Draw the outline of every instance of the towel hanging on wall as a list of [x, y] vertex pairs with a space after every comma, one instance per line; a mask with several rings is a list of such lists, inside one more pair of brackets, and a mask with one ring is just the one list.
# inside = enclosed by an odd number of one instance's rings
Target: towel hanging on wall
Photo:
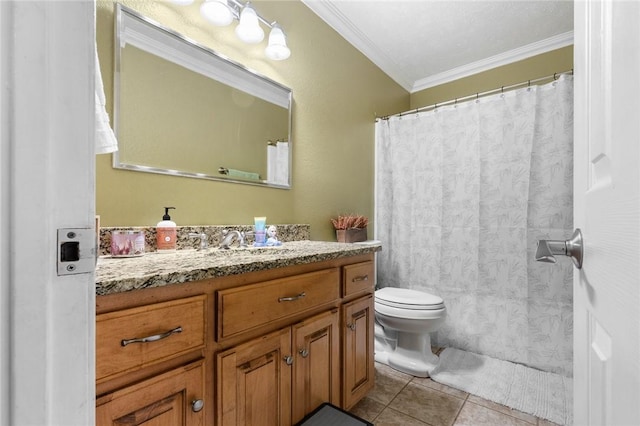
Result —
[[106, 102], [104, 90], [96, 44], [95, 49], [95, 154], [111, 153], [118, 150], [117, 140], [110, 124], [109, 116], [106, 110]]

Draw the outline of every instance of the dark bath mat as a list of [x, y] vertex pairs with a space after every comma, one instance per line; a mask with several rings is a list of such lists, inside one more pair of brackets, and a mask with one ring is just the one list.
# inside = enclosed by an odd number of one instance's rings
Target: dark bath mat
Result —
[[364, 420], [329, 403], [324, 403], [308, 415], [300, 422], [295, 426], [373, 426], [373, 424]]

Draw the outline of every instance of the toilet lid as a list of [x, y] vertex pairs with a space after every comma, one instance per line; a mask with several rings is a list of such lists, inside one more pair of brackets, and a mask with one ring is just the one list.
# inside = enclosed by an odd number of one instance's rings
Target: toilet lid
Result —
[[376, 291], [375, 296], [376, 302], [389, 306], [407, 309], [424, 310], [444, 309], [444, 303], [442, 298], [425, 292], [408, 289], [386, 287]]

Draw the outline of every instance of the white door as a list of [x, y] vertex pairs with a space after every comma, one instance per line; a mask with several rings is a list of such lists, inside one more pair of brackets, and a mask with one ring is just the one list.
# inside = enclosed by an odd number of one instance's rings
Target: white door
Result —
[[[94, 424], [95, 408], [94, 347], [95, 301], [95, 283], [92, 267], [84, 274], [59, 276], [57, 272], [58, 245], [57, 230], [63, 228], [94, 228], [94, 54], [95, 29], [93, 0], [60, 2], [54, 1], [0, 1], [0, 400], [0, 425], [25, 426], [47, 425], [86, 426]], [[80, 246], [83, 256], [87, 247]]]
[[575, 225], [583, 230], [585, 253], [583, 269], [574, 275], [574, 420], [576, 425], [640, 425], [640, 1], [575, 1], [575, 174], [574, 197]]

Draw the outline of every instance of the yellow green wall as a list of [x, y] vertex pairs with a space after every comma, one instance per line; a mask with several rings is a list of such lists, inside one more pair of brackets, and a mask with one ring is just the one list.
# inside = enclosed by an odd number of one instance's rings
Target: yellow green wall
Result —
[[[263, 58], [264, 42], [257, 46], [249, 46], [237, 40], [232, 26], [222, 28], [209, 25], [198, 16], [199, 0], [186, 8], [174, 5], [168, 1], [126, 0], [123, 4], [292, 89], [294, 101], [292, 135], [293, 161], [293, 188], [286, 190], [119, 170], [111, 168], [111, 155], [97, 156], [96, 208], [103, 226], [150, 226], [160, 221], [163, 206], [176, 206], [172, 218], [180, 225], [251, 224], [254, 216], [267, 216], [269, 223], [310, 223], [312, 239], [330, 240], [335, 237], [329, 219], [341, 213], [358, 213], [373, 218], [373, 186], [374, 118], [506, 86], [573, 68], [572, 46], [560, 49], [452, 82], [410, 94], [387, 76], [299, 1], [253, 1], [258, 13], [271, 20], [278, 20], [287, 34], [292, 57], [280, 63]], [[97, 42], [107, 100], [107, 110], [112, 113], [114, 14], [114, 3], [110, 0], [97, 0]]]
[[552, 75], [557, 72], [563, 72], [573, 69], [573, 45], [538, 55], [516, 62], [437, 86], [413, 93], [410, 98], [410, 109], [433, 105], [439, 103], [507, 86]]
[[[312, 239], [329, 240], [336, 238], [329, 219], [340, 213], [359, 213], [373, 218], [374, 117], [406, 110], [409, 106], [409, 94], [322, 21], [300, 1], [253, 1], [258, 13], [270, 20], [277, 20], [285, 30], [292, 53], [288, 60], [279, 62], [267, 60], [263, 53], [266, 42], [256, 46], [247, 45], [237, 40], [232, 27], [212, 27], [198, 16], [199, 0], [185, 8], [166, 1], [126, 0], [122, 4], [292, 89], [294, 101], [292, 135], [293, 163], [293, 189], [286, 190], [112, 169], [110, 155], [99, 155], [96, 161], [96, 211], [101, 217], [101, 226], [154, 226], [161, 218], [164, 206], [176, 206], [171, 217], [180, 225], [251, 224], [254, 216], [266, 216], [269, 223], [310, 223]], [[97, 34], [98, 50], [107, 98], [107, 111], [112, 114], [114, 27], [114, 2], [106, 0], [98, 0], [97, 5]]]

